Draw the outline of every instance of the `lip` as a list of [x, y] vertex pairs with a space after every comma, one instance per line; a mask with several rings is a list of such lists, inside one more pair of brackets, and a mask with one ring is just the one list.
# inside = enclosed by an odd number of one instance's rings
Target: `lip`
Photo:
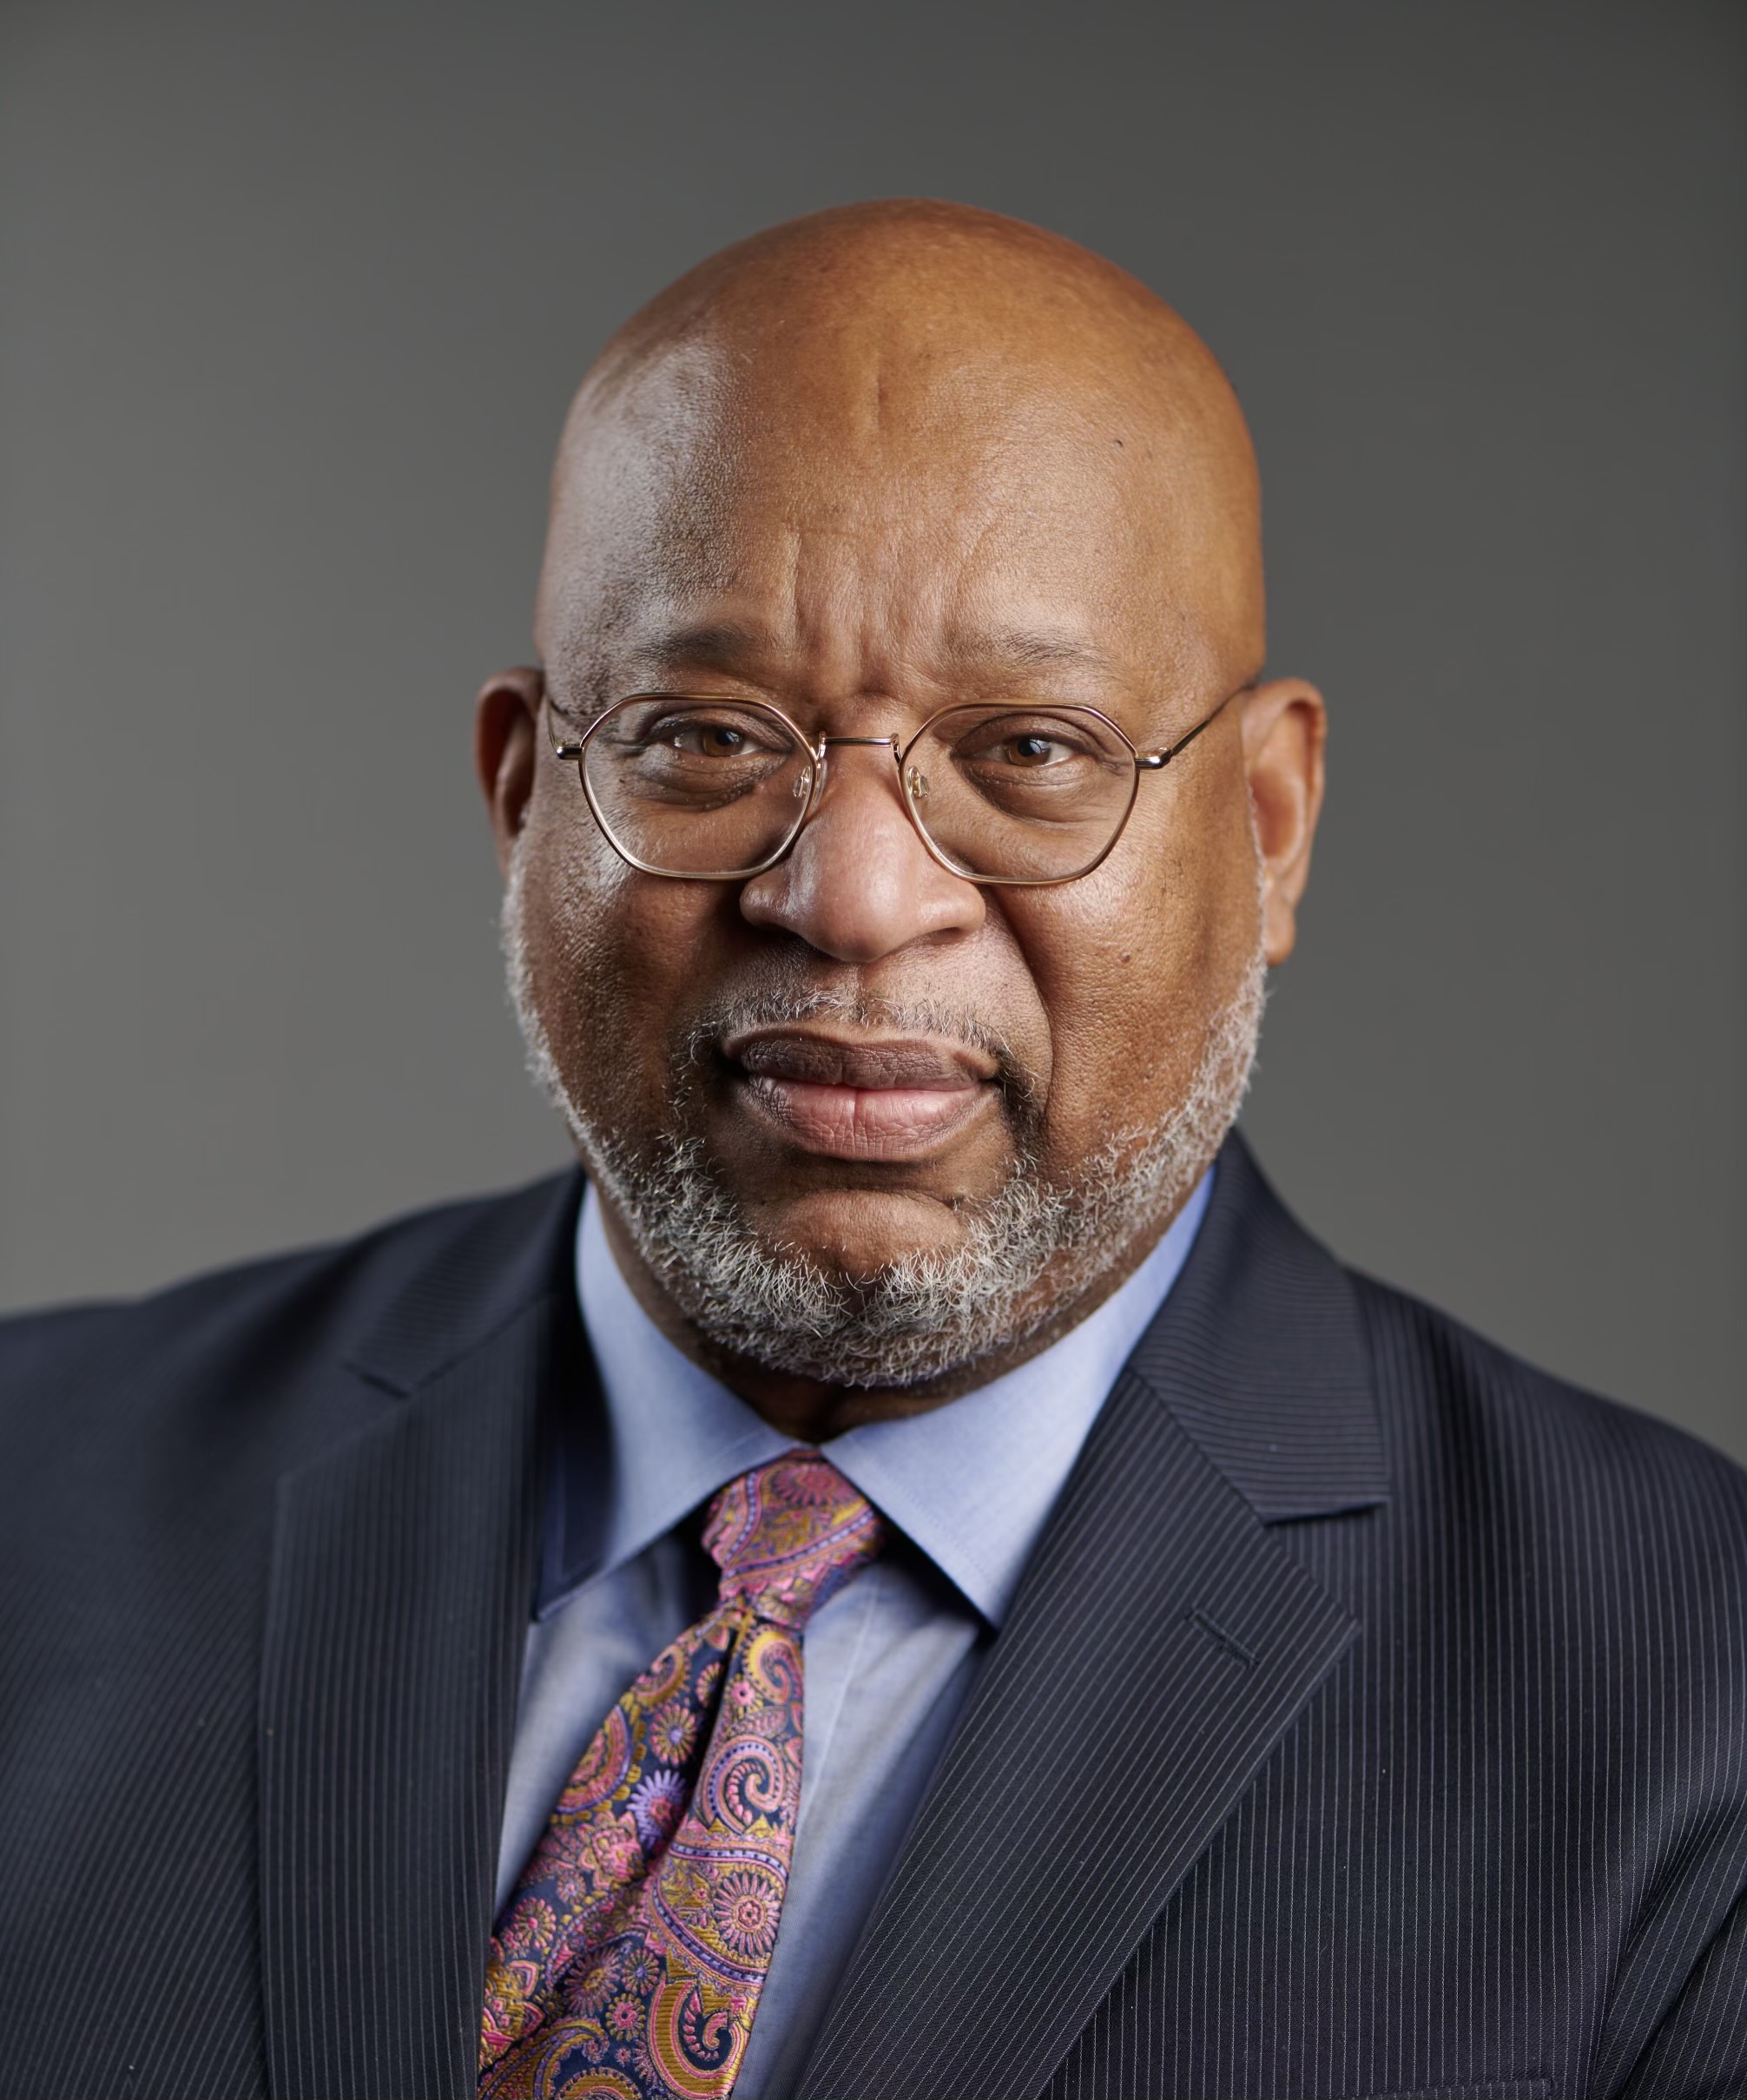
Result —
[[735, 1070], [735, 1087], [746, 1109], [789, 1142], [810, 1153], [850, 1160], [922, 1160], [939, 1149], [988, 1107], [999, 1069], [993, 1060], [964, 1044], [934, 1038], [849, 1037], [822, 1030], [790, 1027], [748, 1031], [725, 1039], [721, 1048]]

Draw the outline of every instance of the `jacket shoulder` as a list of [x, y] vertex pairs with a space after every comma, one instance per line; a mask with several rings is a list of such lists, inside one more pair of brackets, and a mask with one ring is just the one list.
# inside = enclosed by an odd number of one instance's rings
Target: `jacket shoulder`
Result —
[[1723, 1452], [1665, 1419], [1575, 1386], [1528, 1363], [1438, 1308], [1386, 1284], [1348, 1272], [1369, 1340], [1378, 1405], [1400, 1464], [1410, 1473], [1464, 1478], [1484, 1500], [1540, 1504], [1560, 1527], [1628, 1531], [1678, 1555], [1709, 1549], [1747, 1574], [1747, 1472]]
[[527, 1300], [530, 1251], [548, 1255], [553, 1234], [580, 1196], [580, 1175], [570, 1172], [505, 1194], [445, 1203], [393, 1219], [349, 1239], [250, 1261], [203, 1274], [137, 1299], [53, 1307], [0, 1318], [0, 1419], [33, 1412], [56, 1390], [125, 1387], [135, 1399], [185, 1386], [191, 1373], [348, 1358], [397, 1319], [441, 1341], [446, 1328], [457, 1350]]

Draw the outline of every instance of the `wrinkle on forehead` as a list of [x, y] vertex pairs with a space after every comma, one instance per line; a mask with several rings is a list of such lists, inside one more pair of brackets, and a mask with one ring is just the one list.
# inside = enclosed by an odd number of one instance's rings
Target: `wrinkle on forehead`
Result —
[[[1117, 618], [1099, 595], [1118, 569], [1134, 572], [1124, 588], [1215, 676], [1249, 677], [1260, 668], [1263, 637], [1258, 497], [1249, 436], [1229, 383], [1190, 327], [1135, 279], [1054, 234], [961, 207], [904, 203], [851, 207], [772, 229], [703, 262], [624, 325], [582, 385], [559, 448], [537, 628], [546, 661], [586, 688], [649, 616], [770, 589], [782, 559], [838, 577], [832, 535], [878, 552], [886, 593], [946, 603], [979, 566], [1023, 583], [1027, 563], [1084, 579], [1090, 615]], [[842, 589], [854, 595], [854, 565], [845, 548]]]

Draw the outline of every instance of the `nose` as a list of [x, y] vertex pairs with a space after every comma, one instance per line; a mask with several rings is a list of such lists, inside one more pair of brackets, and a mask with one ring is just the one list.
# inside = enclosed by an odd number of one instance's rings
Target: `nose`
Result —
[[871, 964], [920, 939], [975, 930], [983, 921], [984, 899], [977, 885], [947, 871], [929, 854], [905, 806], [889, 743], [829, 750], [826, 783], [819, 803], [786, 859], [742, 885], [740, 910], [749, 923], [794, 932], [818, 951], [846, 964]]

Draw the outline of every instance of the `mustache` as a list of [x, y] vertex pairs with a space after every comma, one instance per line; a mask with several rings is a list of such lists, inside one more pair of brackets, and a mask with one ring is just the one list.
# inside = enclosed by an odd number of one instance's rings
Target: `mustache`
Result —
[[931, 999], [910, 1001], [826, 989], [773, 986], [727, 996], [697, 1013], [688, 1027], [676, 1061], [682, 1074], [694, 1075], [711, 1060], [723, 1039], [747, 1030], [827, 1021], [862, 1033], [931, 1038], [959, 1044], [989, 1059], [996, 1067], [995, 1083], [1016, 1105], [1029, 1108], [1041, 1102], [1041, 1078], [1029, 1067], [1005, 1033], [969, 1008]]

